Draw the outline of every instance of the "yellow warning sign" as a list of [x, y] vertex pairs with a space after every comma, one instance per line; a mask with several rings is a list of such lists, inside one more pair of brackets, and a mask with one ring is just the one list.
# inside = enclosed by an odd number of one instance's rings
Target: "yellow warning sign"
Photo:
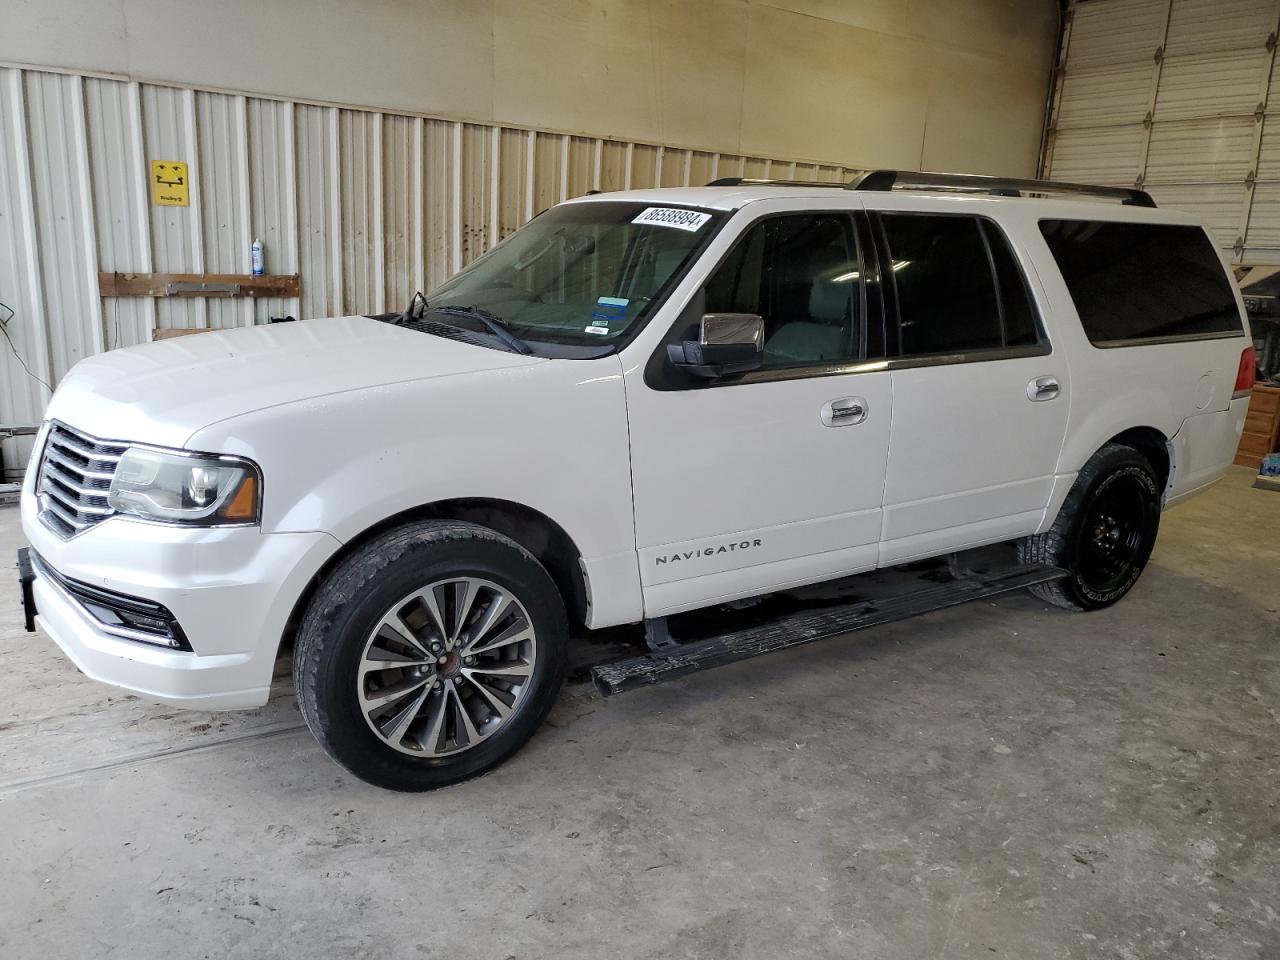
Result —
[[151, 160], [150, 165], [152, 202], [159, 205], [189, 206], [188, 168], [186, 162], [167, 160]]

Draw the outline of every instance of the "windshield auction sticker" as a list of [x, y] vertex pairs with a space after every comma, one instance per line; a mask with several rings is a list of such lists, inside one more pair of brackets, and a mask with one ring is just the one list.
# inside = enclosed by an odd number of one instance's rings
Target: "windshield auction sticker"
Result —
[[708, 214], [686, 209], [672, 208], [649, 207], [634, 219], [632, 223], [670, 227], [690, 232], [697, 232], [712, 216]]

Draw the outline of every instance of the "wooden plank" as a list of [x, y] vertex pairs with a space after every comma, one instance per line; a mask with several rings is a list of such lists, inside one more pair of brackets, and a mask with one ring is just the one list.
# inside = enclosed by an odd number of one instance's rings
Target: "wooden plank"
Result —
[[[298, 297], [300, 288], [299, 275], [269, 275], [141, 273], [99, 272], [98, 277], [101, 297], [169, 297], [168, 287], [171, 283], [192, 284], [239, 285], [240, 296], [257, 297]], [[201, 296], [199, 292], [187, 291], [180, 295]], [[205, 295], [226, 296], [217, 290]]]
[[1280, 410], [1280, 388], [1271, 387], [1261, 384], [1256, 384], [1253, 388], [1248, 411], [1269, 413]]
[[1249, 454], [1244, 452], [1237, 452], [1233, 462], [1236, 465], [1244, 466], [1256, 470], [1260, 468], [1263, 460], [1262, 456]]
[[158, 341], [179, 337], [210, 332], [219, 332], [219, 328], [167, 328], [154, 331], [153, 340]]

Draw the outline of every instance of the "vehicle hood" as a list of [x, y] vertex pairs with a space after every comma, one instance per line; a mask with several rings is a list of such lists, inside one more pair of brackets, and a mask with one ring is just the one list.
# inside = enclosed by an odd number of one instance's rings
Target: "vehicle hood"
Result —
[[180, 447], [198, 430], [214, 423], [271, 406], [396, 383], [437, 378], [542, 363], [546, 360], [450, 340], [357, 315], [202, 333], [112, 351], [80, 361], [60, 383], [46, 415], [97, 437]]

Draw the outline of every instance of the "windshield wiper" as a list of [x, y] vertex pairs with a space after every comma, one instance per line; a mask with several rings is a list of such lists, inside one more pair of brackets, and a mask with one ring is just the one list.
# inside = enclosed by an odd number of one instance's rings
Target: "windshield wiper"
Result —
[[421, 309], [415, 314], [415, 310], [420, 303], [424, 310], [427, 306], [427, 302], [422, 292], [415, 292], [408, 305], [400, 315], [396, 323], [402, 325], [410, 322], [421, 315]]
[[[432, 306], [423, 301], [423, 308], [418, 315], [419, 319], [433, 313], [448, 316], [467, 317], [478, 321], [491, 333], [513, 352], [527, 355], [532, 353], [532, 349], [526, 342], [514, 335], [501, 317], [475, 306], [464, 306], [446, 305]], [[415, 305], [411, 303], [408, 313]]]

